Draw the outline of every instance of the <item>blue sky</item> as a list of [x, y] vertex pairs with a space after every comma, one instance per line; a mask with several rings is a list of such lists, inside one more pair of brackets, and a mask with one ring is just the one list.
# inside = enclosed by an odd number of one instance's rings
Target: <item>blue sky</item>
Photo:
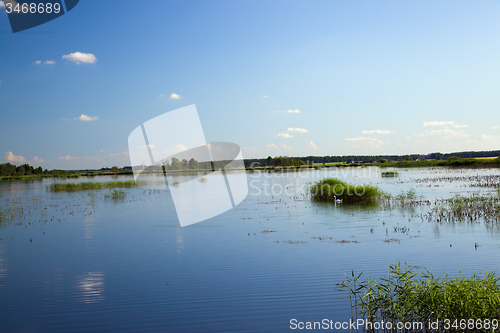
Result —
[[207, 141], [229, 141], [242, 146], [244, 157], [368, 154], [398, 154], [500, 149], [500, 1], [164, 1], [82, 0], [72, 11], [53, 21], [26, 31], [12, 34], [6, 13], [0, 7], [0, 161], [18, 164], [24, 162], [50, 169], [94, 168], [129, 165], [127, 139], [133, 129], [155, 116], [192, 104], [196, 105]]

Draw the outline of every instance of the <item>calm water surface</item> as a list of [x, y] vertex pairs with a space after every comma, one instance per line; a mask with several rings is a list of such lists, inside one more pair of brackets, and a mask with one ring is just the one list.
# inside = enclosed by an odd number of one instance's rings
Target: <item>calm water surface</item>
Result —
[[[354, 183], [375, 185], [394, 195], [412, 188], [427, 198], [445, 198], [471, 192], [489, 192], [488, 188], [470, 187], [476, 176], [499, 176], [498, 169], [451, 170], [438, 168], [417, 170], [402, 169], [398, 178], [382, 178], [378, 168], [333, 169], [274, 174], [248, 173], [250, 192], [245, 201], [232, 210], [204, 222], [180, 228], [169, 190], [151, 191], [140, 188], [124, 189], [128, 196], [123, 200], [105, 199], [110, 190], [50, 193], [45, 187], [53, 182], [66, 182], [128, 180], [132, 177], [98, 177], [89, 179], [0, 182], [0, 210], [12, 210], [19, 216], [0, 224], [0, 324], [3, 332], [290, 332], [290, 320], [309, 321], [348, 321], [351, 316], [348, 295], [334, 290], [335, 284], [343, 280], [343, 271], [364, 272], [374, 278], [383, 277], [388, 271], [388, 265], [399, 261], [431, 270], [438, 275], [448, 270], [450, 274], [494, 271], [500, 268], [500, 233], [498, 227], [477, 223], [440, 224], [425, 222], [414, 216], [418, 211], [382, 210], [378, 208], [314, 203], [299, 191], [303, 184], [332, 176]], [[397, 226], [410, 228], [408, 234], [395, 231]], [[400, 242], [383, 242], [392, 238]]]

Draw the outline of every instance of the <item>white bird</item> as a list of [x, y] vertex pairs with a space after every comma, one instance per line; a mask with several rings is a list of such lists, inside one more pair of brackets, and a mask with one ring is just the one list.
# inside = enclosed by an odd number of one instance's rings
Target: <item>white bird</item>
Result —
[[337, 203], [342, 203], [342, 199], [337, 199], [335, 195], [334, 198], [334, 202]]

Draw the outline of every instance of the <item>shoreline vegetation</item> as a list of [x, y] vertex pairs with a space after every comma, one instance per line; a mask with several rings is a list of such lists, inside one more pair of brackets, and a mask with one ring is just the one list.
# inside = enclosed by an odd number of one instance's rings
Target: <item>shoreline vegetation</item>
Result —
[[[500, 292], [499, 277], [494, 273], [486, 271], [483, 277], [474, 273], [469, 277], [462, 273], [451, 279], [447, 273], [437, 277], [427, 270], [423, 271], [415, 271], [415, 267], [398, 264], [389, 266], [389, 274], [378, 281], [369, 277], [365, 281], [360, 280], [363, 273], [356, 275], [353, 270], [350, 274], [345, 273], [346, 280], [337, 284], [337, 290], [348, 292], [352, 311], [352, 319], [375, 323], [412, 323], [419, 326], [408, 327], [403, 331], [420, 332], [493, 332], [498, 331], [500, 314]], [[362, 331], [369, 332], [385, 332], [385, 329], [364, 327]]]
[[[449, 156], [439, 153], [435, 153], [424, 156], [412, 155], [402, 159], [406, 156], [385, 156], [386, 158], [378, 156], [347, 156], [337, 157], [331, 156], [317, 157], [313, 156], [305, 157], [293, 157], [279, 156], [274, 158], [270, 156], [266, 159], [245, 159], [244, 169], [250, 171], [283, 172], [310, 169], [374, 166], [382, 168], [413, 168], [440, 167], [463, 168], [482, 168], [487, 167], [500, 168], [500, 151], [492, 151], [490, 152], [467, 152]], [[28, 164], [17, 166], [8, 163], [0, 164], [0, 180], [25, 180], [49, 178], [72, 178], [102, 176], [133, 175], [132, 166], [105, 168], [94, 170], [44, 170], [40, 167], [36, 168]], [[172, 174], [196, 172], [210, 172], [223, 166], [226, 171], [237, 170], [243, 170], [243, 165], [239, 168], [231, 168], [230, 161], [200, 162], [193, 159], [189, 161], [173, 158], [164, 163], [161, 168], [154, 166], [146, 168], [143, 172], [147, 174], [162, 173]], [[394, 171], [382, 172], [382, 177], [397, 177], [398, 173]], [[331, 160], [339, 160], [332, 163]]]
[[335, 178], [327, 178], [317, 182], [310, 187], [310, 194], [314, 200], [323, 202], [346, 203], [354, 203], [358, 204], [363, 203], [371, 203], [379, 201], [381, 199], [385, 199], [390, 198], [390, 195], [384, 192], [377, 187], [369, 185], [352, 185]]
[[129, 188], [139, 186], [135, 181], [112, 181], [110, 182], [92, 182], [70, 183], [54, 183], [49, 186], [47, 186], [47, 190], [51, 192], [66, 191], [96, 190], [104, 189], [119, 188]]

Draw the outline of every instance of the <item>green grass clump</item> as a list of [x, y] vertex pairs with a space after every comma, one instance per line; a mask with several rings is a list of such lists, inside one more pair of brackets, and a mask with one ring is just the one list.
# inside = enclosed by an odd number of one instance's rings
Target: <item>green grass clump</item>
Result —
[[381, 198], [384, 198], [388, 195], [376, 187], [368, 185], [352, 185], [334, 178], [329, 178], [318, 181], [310, 189], [310, 193], [315, 200], [326, 202], [330, 202], [336, 199], [342, 200], [343, 203], [361, 203], [374, 202]]
[[[500, 310], [500, 291], [499, 278], [493, 273], [486, 272], [484, 276], [473, 275], [469, 278], [462, 274], [452, 279], [446, 274], [436, 278], [430, 271], [416, 272], [409, 266], [402, 267], [399, 263], [390, 267], [390, 274], [378, 282], [369, 278], [365, 281], [361, 281], [362, 273], [356, 276], [353, 271], [350, 275], [346, 274], [346, 280], [337, 285], [339, 290], [348, 291], [350, 295], [351, 305], [356, 318], [372, 322], [403, 322], [422, 323], [423, 327], [411, 330], [411, 332], [429, 332], [429, 322], [439, 321], [441, 332], [446, 323], [444, 319], [449, 319], [450, 332], [468, 332], [497, 331], [499, 326]], [[468, 324], [471, 318], [474, 322], [474, 327], [464, 326], [460, 327], [464, 322]], [[489, 330], [485, 325], [489, 319]], [[455, 320], [458, 328], [452, 326]], [[482, 323], [481, 328], [477, 327], [477, 323]]]
[[385, 172], [382, 172], [381, 175], [383, 177], [398, 177], [399, 175], [399, 173], [395, 171], [389, 171]]
[[127, 188], [134, 187], [138, 185], [135, 181], [112, 181], [110, 182], [106, 182], [102, 183], [98, 182], [92, 182], [70, 183], [54, 183], [48, 186], [48, 190], [53, 192], [60, 191], [72, 191], [89, 190], [93, 190], [109, 188]]
[[471, 222], [480, 220], [484, 220], [486, 222], [498, 222], [500, 218], [500, 197], [492, 195], [484, 196], [479, 196], [475, 195], [469, 196], [464, 196], [458, 195], [450, 199], [443, 199], [437, 202], [430, 213], [429, 216], [442, 222], [465, 221]]
[[120, 199], [124, 199], [126, 197], [126, 193], [122, 190], [113, 189], [110, 193], [105, 195], [105, 199], [109, 199], [110, 198], [116, 200]]

